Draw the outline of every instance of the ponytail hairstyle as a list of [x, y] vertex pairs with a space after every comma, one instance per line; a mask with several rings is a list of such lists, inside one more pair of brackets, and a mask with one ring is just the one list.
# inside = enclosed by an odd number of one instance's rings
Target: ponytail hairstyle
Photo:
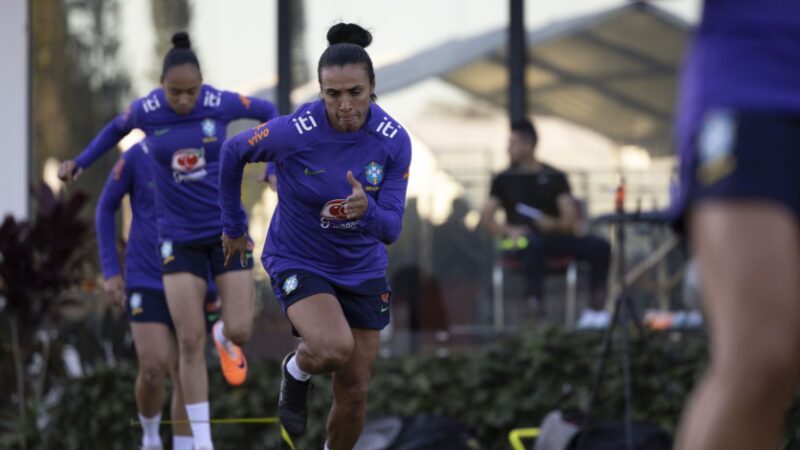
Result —
[[[375, 75], [371, 59], [365, 49], [372, 41], [371, 33], [357, 24], [339, 23], [328, 29], [327, 38], [329, 45], [320, 57], [318, 65], [318, 80], [321, 84], [321, 72], [323, 68], [334, 66], [343, 66], [349, 64], [364, 64], [371, 85], [375, 86]], [[374, 93], [370, 96], [371, 101], [375, 101], [377, 97]]]
[[167, 53], [164, 58], [161, 75], [162, 79], [171, 68], [185, 64], [192, 64], [196, 66], [199, 72], [200, 68], [199, 62], [195, 53], [191, 48], [191, 42], [188, 33], [182, 31], [174, 33], [171, 39], [173, 46]]

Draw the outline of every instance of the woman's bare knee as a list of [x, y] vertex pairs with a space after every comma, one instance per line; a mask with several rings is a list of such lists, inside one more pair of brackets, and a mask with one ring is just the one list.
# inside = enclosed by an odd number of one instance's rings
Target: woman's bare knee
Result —
[[146, 389], [151, 390], [159, 389], [163, 386], [169, 367], [165, 358], [158, 358], [154, 357], [140, 361], [139, 376], [141, 381]]
[[196, 332], [190, 332], [181, 332], [177, 338], [180, 358], [184, 360], [193, 360], [204, 353], [206, 336], [204, 331]]
[[250, 338], [252, 334], [252, 322], [249, 320], [237, 321], [239, 322], [229, 321], [225, 321], [225, 332], [228, 338], [235, 344], [242, 347]]
[[334, 371], [343, 365], [351, 357], [354, 347], [354, 343], [351, 336], [349, 340], [345, 338], [332, 340], [314, 348], [308, 347], [309, 352], [320, 370], [327, 372]]

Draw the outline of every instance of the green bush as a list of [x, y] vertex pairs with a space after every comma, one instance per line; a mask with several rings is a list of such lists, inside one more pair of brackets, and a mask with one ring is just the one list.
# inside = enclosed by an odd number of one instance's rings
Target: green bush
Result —
[[[591, 391], [593, 376], [602, 348], [602, 333], [569, 333], [556, 329], [544, 329], [524, 336], [506, 338], [483, 348], [442, 358], [430, 354], [380, 360], [375, 368], [368, 404], [368, 416], [409, 415], [424, 412], [443, 414], [461, 420], [491, 449], [507, 449], [507, 432], [513, 428], [537, 426], [546, 413], [556, 408], [585, 408]], [[139, 428], [130, 424], [136, 416], [133, 395], [134, 366], [126, 362], [113, 368], [103, 368], [66, 386], [60, 401], [50, 412], [50, 422], [45, 431], [43, 448], [82, 449], [100, 448], [113, 450], [134, 448], [139, 441]], [[686, 396], [707, 359], [704, 337], [697, 335], [648, 334], [649, 349], [647, 353], [642, 342], [633, 338], [632, 350], [633, 406], [635, 418], [647, 420], [673, 431]], [[232, 388], [226, 384], [218, 370], [210, 369], [212, 417], [252, 417], [275, 416], [280, 377], [279, 361], [251, 361], [249, 380], [244, 387]], [[216, 449], [278, 449], [280, 444], [277, 425], [213, 425]], [[298, 449], [319, 449], [324, 442], [325, 422], [332, 397], [329, 377], [315, 377], [309, 404], [310, 415], [308, 434], [295, 442]], [[593, 413], [603, 417], [623, 417], [620, 355], [621, 343], [616, 341]], [[168, 436], [168, 428], [164, 426], [162, 436]]]

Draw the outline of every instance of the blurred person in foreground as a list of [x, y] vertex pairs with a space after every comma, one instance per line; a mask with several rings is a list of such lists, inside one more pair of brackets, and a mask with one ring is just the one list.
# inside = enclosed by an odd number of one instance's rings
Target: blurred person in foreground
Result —
[[239, 203], [244, 165], [265, 160], [276, 167], [279, 202], [270, 227], [262, 258], [277, 297], [296, 334], [303, 338], [295, 351], [287, 355], [282, 364], [282, 379], [278, 408], [280, 422], [291, 435], [303, 434], [307, 423], [307, 394], [311, 375], [332, 374], [334, 400], [328, 417], [326, 450], [352, 449], [363, 430], [368, 386], [379, 345], [379, 332], [389, 323], [391, 290], [386, 281], [387, 247], [400, 236], [411, 160], [411, 142], [404, 128], [375, 103], [375, 75], [371, 59], [364, 48], [371, 43], [371, 33], [357, 25], [340, 23], [330, 28], [327, 35], [329, 45], [318, 60], [319, 100], [300, 106], [295, 113], [278, 118], [228, 140], [222, 148], [220, 178], [220, 201], [224, 225], [223, 243], [227, 261], [240, 258], [246, 248], [244, 218]]
[[[580, 224], [580, 212], [564, 173], [538, 160], [535, 155], [538, 137], [535, 127], [528, 119], [512, 123], [508, 146], [510, 167], [493, 178], [488, 199], [482, 214], [482, 222], [489, 232], [510, 241], [517, 250], [521, 252], [526, 278], [526, 299], [530, 305], [542, 308], [547, 258], [567, 255], [588, 263], [591, 269], [589, 302], [576, 323], [578, 328], [603, 328], [609, 325], [609, 314], [604, 309], [610, 260], [610, 245], [605, 239], [585, 233]], [[504, 224], [498, 223], [494, 216], [499, 207], [505, 211], [506, 220]]]
[[677, 210], [689, 234], [690, 244], [702, 274], [701, 286], [709, 323], [711, 343], [711, 365], [683, 412], [676, 448], [683, 450], [777, 449], [785, 415], [800, 377], [800, 177], [800, 43], [800, 4], [795, 0], [705, 0], [701, 21], [684, 65], [677, 127], [681, 166], [681, 189]]

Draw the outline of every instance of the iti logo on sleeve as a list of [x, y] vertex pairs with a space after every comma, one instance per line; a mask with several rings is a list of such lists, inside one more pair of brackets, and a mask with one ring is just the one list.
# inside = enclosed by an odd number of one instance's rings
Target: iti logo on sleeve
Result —
[[145, 113], [149, 113], [153, 112], [161, 107], [158, 97], [154, 93], [154, 95], [142, 100], [142, 106]]
[[222, 95], [220, 92], [206, 91], [203, 101], [203, 105], [206, 107], [215, 108], [219, 107], [221, 105]]
[[306, 116], [300, 115], [299, 114], [296, 118], [292, 118], [292, 121], [298, 134], [302, 135], [306, 132], [310, 131], [317, 127], [317, 123], [314, 118], [311, 114], [311, 111], [306, 111]]
[[394, 124], [388, 117], [384, 117], [376, 129], [376, 133], [380, 133], [389, 138], [393, 139], [401, 128], [403, 127], [398, 124]]
[[299, 282], [296, 273], [285, 280], [282, 288], [285, 294], [288, 295], [292, 292], [299, 286]]

